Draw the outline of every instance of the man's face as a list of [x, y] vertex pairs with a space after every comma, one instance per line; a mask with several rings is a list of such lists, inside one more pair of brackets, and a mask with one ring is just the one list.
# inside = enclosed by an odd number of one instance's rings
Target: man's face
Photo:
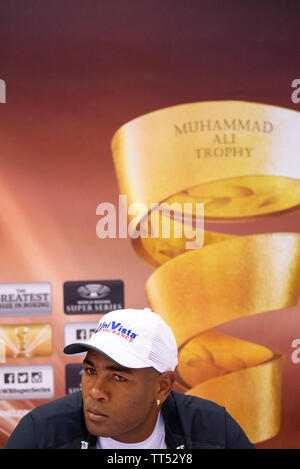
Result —
[[82, 388], [84, 415], [87, 428], [90, 433], [94, 435], [108, 437], [127, 443], [132, 443], [142, 441], [148, 437], [153, 430], [158, 414], [158, 409], [155, 404], [159, 388], [159, 373], [152, 368], [132, 369], [125, 368], [110, 360], [101, 354], [90, 350], [84, 360], [84, 371], [82, 379]]

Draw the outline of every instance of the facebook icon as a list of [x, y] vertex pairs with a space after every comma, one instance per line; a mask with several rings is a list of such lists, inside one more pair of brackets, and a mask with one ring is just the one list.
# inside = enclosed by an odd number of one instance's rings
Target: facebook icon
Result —
[[76, 339], [79, 340], [86, 340], [87, 338], [87, 333], [86, 329], [77, 329], [76, 332]]
[[13, 373], [5, 373], [4, 376], [4, 383], [7, 384], [11, 384], [15, 383], [15, 374]]

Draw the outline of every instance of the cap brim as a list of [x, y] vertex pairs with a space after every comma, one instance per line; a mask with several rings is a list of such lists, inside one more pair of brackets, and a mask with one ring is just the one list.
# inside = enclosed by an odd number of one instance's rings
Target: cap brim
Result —
[[75, 354], [85, 352], [90, 350], [94, 350], [98, 352], [100, 352], [101, 351], [97, 348], [86, 343], [73, 343], [64, 347], [63, 352], [66, 354]]
[[110, 360], [126, 368], [132, 368], [125, 365], [121, 363], [116, 361], [115, 359], [108, 355], [98, 348], [89, 344], [85, 343], [74, 343], [68, 345], [64, 347], [63, 352], [66, 354], [74, 354], [86, 352], [90, 351], [94, 351], [103, 355]]

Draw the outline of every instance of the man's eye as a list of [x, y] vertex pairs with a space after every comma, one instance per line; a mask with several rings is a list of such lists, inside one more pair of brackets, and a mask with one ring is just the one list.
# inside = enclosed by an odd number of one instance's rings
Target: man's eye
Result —
[[119, 382], [122, 382], [126, 381], [126, 378], [123, 377], [119, 375], [114, 374], [116, 375], [113, 375], [113, 379]]
[[95, 370], [92, 368], [85, 368], [84, 371], [89, 375], [93, 375], [95, 374]]

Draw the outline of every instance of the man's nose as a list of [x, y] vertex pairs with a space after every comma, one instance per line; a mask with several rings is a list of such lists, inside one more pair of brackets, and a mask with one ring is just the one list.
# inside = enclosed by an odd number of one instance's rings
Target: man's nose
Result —
[[104, 379], [98, 376], [93, 383], [89, 391], [90, 397], [91, 397], [95, 400], [100, 400], [98, 399], [107, 400], [109, 399], [110, 395], [107, 388], [108, 388], [107, 384]]

